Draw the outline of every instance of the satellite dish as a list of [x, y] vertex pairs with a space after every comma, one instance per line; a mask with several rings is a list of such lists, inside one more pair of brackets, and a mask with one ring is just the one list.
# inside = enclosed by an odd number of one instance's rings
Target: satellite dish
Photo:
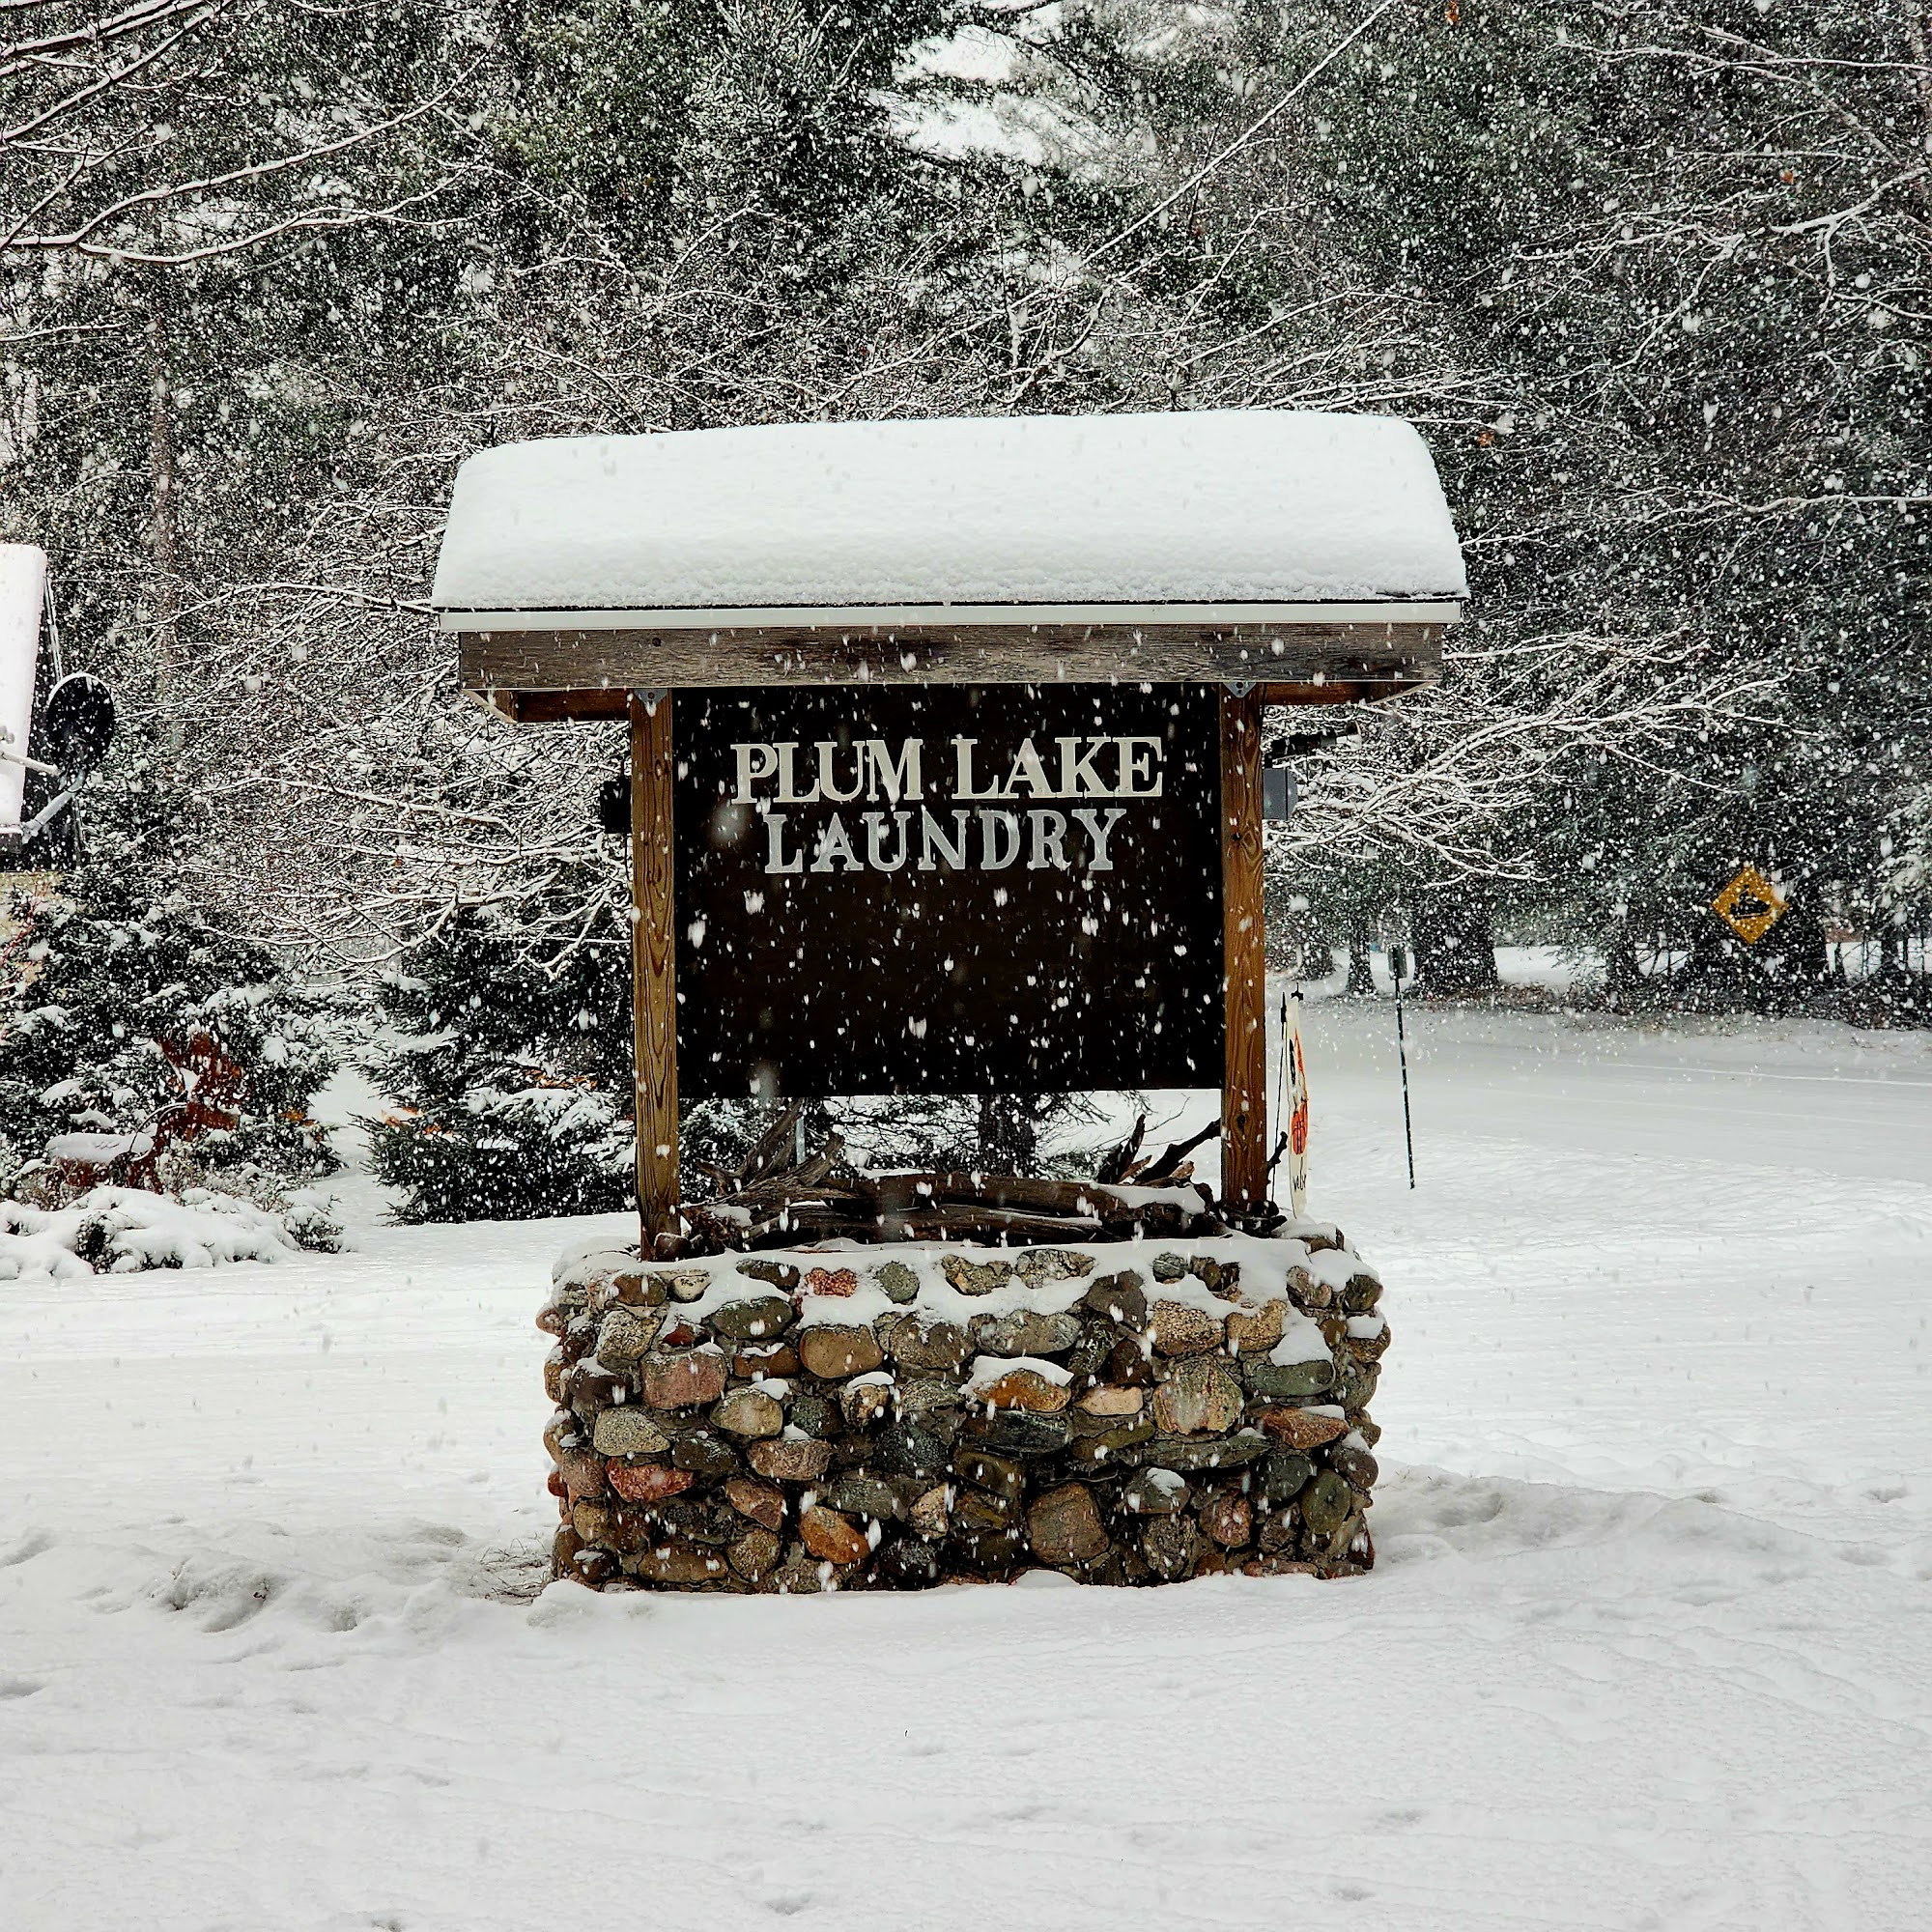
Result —
[[116, 709], [111, 691], [101, 679], [83, 671], [61, 678], [48, 694], [43, 712], [43, 732], [63, 776], [71, 779], [94, 769], [100, 761], [113, 739], [116, 726]]

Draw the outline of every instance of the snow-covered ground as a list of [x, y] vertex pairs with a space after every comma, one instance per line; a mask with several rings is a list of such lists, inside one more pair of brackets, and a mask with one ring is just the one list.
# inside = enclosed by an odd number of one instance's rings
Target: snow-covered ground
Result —
[[1418, 1187], [1405, 1185], [1391, 1009], [1324, 1001], [1306, 1019], [1317, 1120], [1315, 1198], [1383, 1268], [1397, 1338], [1382, 1383], [1378, 1573], [1350, 1583], [1232, 1577], [1140, 1593], [1047, 1587], [786, 1601], [527, 1595], [548, 1525], [535, 1308], [554, 1252], [586, 1223], [373, 1231], [344, 1256], [0, 1290], [0, 1928], [402, 1928], [1088, 1926], [1915, 1928], [1932, 1916], [1932, 1039], [1817, 1027], [1632, 1026], [1524, 1012], [1411, 1011]]

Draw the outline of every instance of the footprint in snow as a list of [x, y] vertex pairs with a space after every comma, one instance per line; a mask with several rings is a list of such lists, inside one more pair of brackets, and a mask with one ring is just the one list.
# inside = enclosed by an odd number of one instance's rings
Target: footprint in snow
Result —
[[45, 1688], [43, 1682], [23, 1677], [0, 1676], [0, 1700], [15, 1700], [30, 1697]]

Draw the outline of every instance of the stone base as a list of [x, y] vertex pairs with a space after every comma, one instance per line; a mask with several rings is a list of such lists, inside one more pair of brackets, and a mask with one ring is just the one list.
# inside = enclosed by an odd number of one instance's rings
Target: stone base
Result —
[[1029, 1569], [1050, 1569], [1084, 1582], [1143, 1585], [1217, 1573], [1358, 1575], [1375, 1560], [1365, 1518], [1377, 1473], [1368, 1406], [1389, 1338], [1377, 1279], [1331, 1226], [1302, 1221], [1266, 1239], [1229, 1235], [1169, 1247], [1153, 1240], [1020, 1250], [916, 1245], [724, 1255], [669, 1266], [644, 1266], [632, 1250], [567, 1254], [538, 1325], [559, 1338], [544, 1371], [555, 1410], [546, 1435], [562, 1521], [554, 1549], [554, 1574], [597, 1587], [795, 1592], [1008, 1579]]

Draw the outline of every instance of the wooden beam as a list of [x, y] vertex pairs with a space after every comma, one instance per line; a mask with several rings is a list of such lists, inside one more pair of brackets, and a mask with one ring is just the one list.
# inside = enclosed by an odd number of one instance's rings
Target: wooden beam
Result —
[[[614, 688], [529, 691], [487, 687], [470, 694], [495, 715], [514, 724], [540, 724], [569, 722], [603, 722], [627, 716], [628, 692]], [[1325, 679], [1306, 682], [1265, 682], [1259, 687], [1264, 705], [1300, 707], [1378, 702], [1435, 682], [1437, 673], [1432, 668], [1412, 674], [1375, 680]]]
[[1277, 701], [1356, 701], [1360, 691], [1426, 684], [1440, 671], [1442, 623], [1386, 622], [1260, 625], [983, 625], [836, 631], [797, 626], [701, 631], [534, 630], [458, 633], [461, 682], [468, 691], [562, 695], [599, 709], [567, 711], [570, 716], [607, 715], [628, 689], [867, 683], [946, 684], [1264, 681], [1318, 696]]
[[1227, 1204], [1237, 1210], [1259, 1208], [1266, 1196], [1265, 1009], [1261, 721], [1264, 695], [1258, 687], [1238, 696], [1225, 692], [1220, 699], [1221, 742], [1225, 1058], [1222, 1102], [1222, 1194]]
[[634, 1073], [638, 1200], [644, 1257], [674, 1243], [680, 1232], [678, 1118], [673, 910], [673, 778], [671, 699], [668, 692], [656, 692], [650, 699], [634, 693], [627, 697], [631, 748]]

